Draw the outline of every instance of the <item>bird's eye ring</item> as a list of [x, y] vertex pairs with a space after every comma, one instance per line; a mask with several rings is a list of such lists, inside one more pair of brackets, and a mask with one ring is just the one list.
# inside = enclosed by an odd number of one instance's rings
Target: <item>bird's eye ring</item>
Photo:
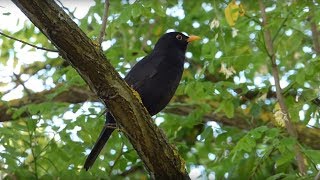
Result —
[[182, 40], [182, 37], [179, 33], [176, 37], [176, 39], [181, 40]]

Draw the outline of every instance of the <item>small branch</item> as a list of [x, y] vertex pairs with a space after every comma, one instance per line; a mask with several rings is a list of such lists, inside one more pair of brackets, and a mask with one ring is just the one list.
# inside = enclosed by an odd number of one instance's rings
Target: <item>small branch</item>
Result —
[[31, 96], [31, 92], [30, 91], [25, 85], [23, 81], [21, 80], [20, 75], [19, 75], [15, 73], [12, 74], [15, 76], [15, 77], [18, 83], [23, 86], [24, 89], [28, 96]]
[[278, 36], [282, 28], [283, 28], [289, 17], [289, 16], [291, 13], [288, 14], [288, 15], [283, 21], [277, 31], [272, 40], [273, 44], [275, 40]]
[[75, 17], [73, 12], [68, 8], [63, 5], [63, 3], [59, 0], [57, 0], [57, 1], [64, 10], [67, 11], [70, 16], [75, 19], [77, 17]]
[[125, 171], [120, 174], [119, 175], [119, 176], [124, 177], [128, 177], [129, 175], [134, 173], [140, 170], [143, 171], [144, 170], [142, 166], [140, 165], [136, 165], [138, 166], [134, 166], [129, 169], [130, 170]]
[[312, 39], [314, 47], [314, 51], [315, 51], [317, 55], [320, 55], [320, 41], [319, 41], [320, 39], [319, 38], [320, 34], [318, 30], [317, 29], [317, 24], [316, 24], [314, 16], [311, 16], [307, 19], [309, 19], [311, 28], [312, 35]]
[[99, 45], [101, 46], [102, 41], [104, 40], [106, 29], [107, 22], [109, 9], [110, 4], [109, 0], [105, 0], [105, 6], [104, 10], [103, 19], [100, 32], [99, 39]]
[[[262, 26], [265, 28], [263, 32], [268, 55], [270, 58], [271, 63], [272, 67], [272, 73], [274, 78], [276, 89], [276, 94], [283, 116], [285, 123], [286, 128], [289, 135], [294, 138], [297, 139], [297, 134], [296, 130], [293, 125], [292, 122], [291, 118], [288, 112], [288, 109], [285, 103], [284, 98], [282, 94], [282, 90], [280, 86], [280, 81], [278, 69], [276, 62], [276, 57], [273, 45], [273, 43], [270, 30], [266, 28], [268, 24], [265, 9], [265, 7], [262, 1], [263, 0], [259, 0], [259, 4], [263, 21], [262, 22]], [[304, 162], [304, 158], [301, 152], [301, 148], [296, 143], [295, 148], [296, 158], [300, 174], [306, 174], [306, 167]]]
[[44, 156], [40, 156], [40, 158], [41, 158], [48, 161], [50, 163], [48, 164], [52, 164], [51, 165], [58, 173], [59, 170], [52, 160], [51, 159]]
[[314, 180], [320, 180], [320, 169], [319, 171]]
[[116, 157], [112, 166], [110, 167], [109, 176], [111, 176], [112, 171], [116, 164], [118, 160], [119, 160], [123, 153], [123, 150], [125, 143], [122, 142], [122, 144], [120, 150], [120, 151]]
[[157, 24], [157, 19], [155, 19], [154, 23], [149, 26], [149, 29], [145, 36], [142, 38], [144, 38], [141, 46], [141, 50], [145, 52], [147, 52], [147, 47], [146, 49], [147, 45], [147, 42], [151, 35], [154, 29], [156, 22]]
[[258, 19], [254, 19], [256, 18], [250, 16], [246, 13], [245, 12], [244, 16], [253, 21], [259, 25], [261, 25], [261, 23]]
[[[27, 125], [29, 139], [30, 143], [29, 143], [31, 151], [32, 156], [34, 160], [33, 159], [34, 165], [34, 173], [37, 180], [38, 178], [37, 162], [38, 157], [38, 155], [37, 157], [34, 151], [33, 141], [35, 136], [35, 129], [32, 129], [32, 131], [29, 127], [29, 121], [25, 121], [26, 127]], [[35, 127], [36, 129], [36, 126]]]
[[[19, 84], [17, 83], [15, 83], [14, 87], [13, 87], [10, 89], [6, 91], [2, 92], [1, 93], [2, 97], [3, 96], [11, 92], [13, 92], [11, 91], [19, 86]], [[1, 119], [0, 121], [1, 123]]]
[[4, 32], [0, 32], [0, 35], [4, 36], [8, 38], [22, 43], [28, 45], [37, 49], [48, 51], [53, 52], [59, 52], [58, 50], [54, 50], [41, 47], [37, 46], [32, 44], [16, 38], [3, 33]]

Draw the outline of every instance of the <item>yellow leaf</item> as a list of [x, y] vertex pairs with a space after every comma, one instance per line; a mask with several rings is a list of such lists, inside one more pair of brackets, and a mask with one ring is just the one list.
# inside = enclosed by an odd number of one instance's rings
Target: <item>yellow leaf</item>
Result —
[[285, 127], [285, 123], [284, 114], [281, 109], [279, 103], [276, 103], [274, 109], [273, 108], [275, 122], [277, 126], [284, 127]]
[[240, 2], [239, 6], [239, 10], [240, 16], [244, 16], [245, 12], [245, 10], [242, 4]]
[[230, 26], [234, 26], [240, 14], [241, 17], [242, 16], [244, 15], [245, 11], [242, 5], [242, 4], [237, 5], [235, 0], [232, 0], [227, 6], [225, 10], [225, 15], [227, 22]]

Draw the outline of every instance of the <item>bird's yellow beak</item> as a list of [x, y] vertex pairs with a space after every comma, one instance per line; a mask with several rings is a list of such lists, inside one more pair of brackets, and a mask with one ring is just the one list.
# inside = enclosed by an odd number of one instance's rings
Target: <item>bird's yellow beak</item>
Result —
[[190, 36], [189, 37], [187, 40], [188, 43], [194, 41], [201, 39], [199, 36], [192, 35]]

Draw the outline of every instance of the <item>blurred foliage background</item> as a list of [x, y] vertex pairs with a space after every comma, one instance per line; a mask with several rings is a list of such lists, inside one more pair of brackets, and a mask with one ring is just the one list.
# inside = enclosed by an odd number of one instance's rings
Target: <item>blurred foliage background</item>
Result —
[[[310, 179], [316, 176], [320, 168], [320, 122], [319, 118], [320, 96], [319, 82], [320, 78], [320, 66], [319, 33], [320, 10], [318, 1], [274, 0], [264, 1], [276, 55], [276, 61], [281, 77], [280, 82], [290, 116], [298, 131], [298, 140], [288, 136], [279, 116], [270, 62], [266, 49], [258, 1], [241, 1], [244, 12], [231, 27], [224, 10], [231, 1], [192, 1], [174, 0], [166, 1], [122, 0], [110, 2], [105, 41], [101, 44], [106, 57], [123, 77], [133, 65], [150, 51], [159, 37], [169, 31], [179, 31], [200, 36], [202, 40], [189, 45], [183, 78], [175, 96], [168, 107], [153, 118], [185, 160], [191, 179]], [[104, 106], [88, 88], [79, 75], [55, 52], [40, 50], [4, 36], [0, 34], [0, 96], [0, 179], [76, 179], [123, 178], [144, 179], [149, 177], [134, 149], [120, 131], [115, 131], [90, 172], [83, 171], [82, 166], [104, 123]], [[17, 16], [18, 9], [10, 2], [2, 1], [0, 5], [0, 20], [16, 27], [10, 28], [1, 25], [1, 32], [32, 44], [50, 49], [55, 49], [44, 35], [29, 21], [22, 17], [13, 21], [9, 19]], [[57, 1], [91, 39], [98, 40], [104, 8], [104, 1]], [[307, 168], [307, 175], [299, 174], [294, 152], [294, 147], [297, 141], [301, 147]]]

